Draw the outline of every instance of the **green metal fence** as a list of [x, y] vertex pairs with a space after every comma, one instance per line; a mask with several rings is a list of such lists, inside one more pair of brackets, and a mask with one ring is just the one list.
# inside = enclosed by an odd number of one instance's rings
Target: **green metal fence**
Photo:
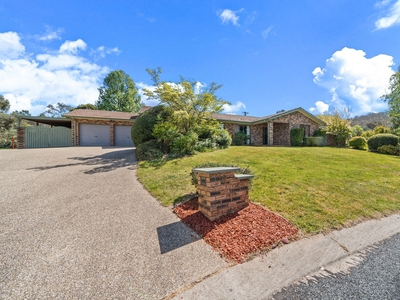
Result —
[[29, 126], [31, 127], [26, 127], [25, 132], [25, 148], [36, 148], [59, 147], [66, 147], [71, 146], [71, 129], [64, 127], [52, 127], [52, 128], [40, 126]]

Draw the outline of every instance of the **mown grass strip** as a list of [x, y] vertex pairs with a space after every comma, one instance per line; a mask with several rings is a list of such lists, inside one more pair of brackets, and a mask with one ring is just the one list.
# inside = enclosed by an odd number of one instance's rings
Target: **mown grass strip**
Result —
[[208, 162], [232, 164], [242, 167], [250, 167], [255, 176], [250, 191], [250, 200], [282, 215], [299, 228], [308, 233], [313, 233], [341, 227], [352, 221], [356, 221], [366, 218], [374, 218], [400, 210], [400, 157], [379, 154], [349, 149], [325, 147], [321, 148], [309, 147], [231, 147], [224, 150], [200, 154], [185, 158], [154, 162], [139, 162], [138, 178], [151, 193], [167, 206], [180, 201], [183, 196], [196, 192], [195, 188], [191, 185], [190, 176], [191, 169], [197, 165]]

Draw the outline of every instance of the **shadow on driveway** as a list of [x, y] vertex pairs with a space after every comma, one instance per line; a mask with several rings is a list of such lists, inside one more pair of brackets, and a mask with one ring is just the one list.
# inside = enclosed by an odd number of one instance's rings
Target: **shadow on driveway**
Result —
[[86, 174], [92, 174], [112, 171], [117, 169], [127, 167], [131, 167], [128, 169], [134, 170], [137, 166], [137, 161], [133, 149], [123, 149], [125, 150], [120, 150], [106, 153], [101, 155], [82, 157], [72, 157], [67, 159], [74, 161], [74, 162], [49, 166], [42, 166], [26, 169], [29, 170], [34, 170], [38, 171], [74, 166], [80, 166], [78, 165], [93, 167], [83, 172]]

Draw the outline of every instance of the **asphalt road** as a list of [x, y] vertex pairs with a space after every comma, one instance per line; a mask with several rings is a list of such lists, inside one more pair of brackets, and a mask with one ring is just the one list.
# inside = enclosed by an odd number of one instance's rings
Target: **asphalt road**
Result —
[[66, 148], [11, 150], [0, 150], [0, 299], [159, 299], [224, 267], [228, 264], [180, 221], [169, 208], [164, 207], [142, 187], [136, 177], [136, 161], [133, 148], [70, 147]]
[[400, 233], [381, 243], [369, 251], [361, 262], [355, 267], [350, 269], [350, 274], [341, 273], [333, 274], [323, 278], [317, 278], [317, 283], [312, 280], [306, 283], [295, 284], [287, 288], [273, 297], [276, 300], [328, 299], [379, 299], [396, 300], [400, 299]]

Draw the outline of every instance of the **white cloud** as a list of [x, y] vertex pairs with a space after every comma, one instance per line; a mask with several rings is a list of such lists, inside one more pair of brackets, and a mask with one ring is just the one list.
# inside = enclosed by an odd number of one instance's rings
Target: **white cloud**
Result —
[[[81, 55], [77, 53], [77, 49], [82, 49], [86, 48], [86, 44], [81, 39], [74, 42], [67, 42], [61, 45], [59, 53], [51, 51], [34, 55], [25, 53], [25, 48], [20, 42], [20, 36], [16, 32], [11, 33], [6, 33], [6, 37], [13, 36], [4, 40], [4, 33], [0, 35], [0, 93], [10, 100], [11, 110], [29, 110], [34, 116], [44, 111], [47, 105], [59, 102], [75, 106], [86, 103], [94, 103], [98, 96], [98, 87], [109, 69], [98, 65], [90, 61]], [[13, 49], [16, 55], [10, 56], [3, 56], [2, 49]]]
[[263, 39], [267, 39], [269, 34], [270, 34], [271, 30], [275, 27], [273, 26], [271, 26], [266, 29], [267, 30], [262, 31], [262, 35]]
[[150, 99], [146, 96], [144, 94], [144, 89], [147, 89], [151, 91], [154, 91], [156, 87], [152, 85], [148, 85], [144, 83], [140, 82], [138, 83], [136, 83], [136, 85], [138, 89], [139, 94], [141, 97], [141, 101], [147, 106], [155, 106], [159, 104], [160, 102], [159, 100], [155, 99]]
[[87, 45], [86, 44], [83, 40], [79, 39], [75, 41], [67, 41], [62, 44], [59, 50], [61, 54], [62, 53], [71, 53], [76, 54], [80, 48], [81, 51], [82, 50], [86, 50]]
[[315, 103], [315, 107], [311, 107], [309, 110], [310, 112], [318, 114], [322, 114], [327, 111], [329, 110], [329, 104], [325, 103], [322, 101], [318, 101]]
[[[385, 16], [379, 19], [375, 22], [376, 29], [383, 29], [388, 28], [392, 26], [399, 25], [400, 23], [400, 0], [397, 0], [388, 10], [385, 15]], [[380, 1], [380, 6], [384, 6], [388, 4], [388, 1], [382, 1], [381, 3]]]
[[13, 32], [7, 32], [3, 33], [0, 33], [0, 61], [4, 59], [15, 59], [19, 57], [23, 52], [24, 54], [25, 49], [24, 45], [21, 44], [19, 35], [17, 33]]
[[91, 53], [95, 58], [96, 59], [103, 58], [107, 55], [113, 54], [116, 55], [118, 55], [122, 52], [117, 48], [119, 47], [109, 48], [108, 48], [104, 46], [101, 46], [96, 49], [97, 50], [92, 50]]
[[46, 27], [46, 33], [40, 36], [34, 36], [36, 37], [41, 41], [46, 41], [57, 40], [55, 39], [60, 40], [61, 38], [60, 34], [63, 32], [63, 29], [60, 28], [56, 30], [52, 30], [50, 27]]
[[244, 10], [242, 9], [236, 12], [229, 9], [224, 9], [223, 11], [219, 11], [218, 14], [223, 24], [226, 24], [231, 23], [236, 26], [239, 26], [238, 19], [239, 21], [239, 16], [236, 14], [239, 13]]
[[238, 112], [242, 109], [246, 109], [246, 108], [245, 104], [239, 101], [237, 101], [236, 104], [229, 105], [225, 104], [223, 107], [223, 112], [226, 113], [233, 113]]
[[350, 106], [354, 114], [364, 114], [370, 112], [375, 112], [384, 110], [388, 106], [379, 98], [384, 94], [389, 82], [390, 77], [394, 72], [391, 67], [394, 65], [392, 56], [381, 54], [371, 58], [365, 58], [366, 54], [363, 50], [358, 50], [345, 47], [341, 50], [334, 53], [331, 58], [327, 59], [325, 67], [322, 68], [318, 67], [313, 71], [314, 78], [314, 82], [319, 85], [328, 89], [332, 96], [331, 102], [332, 106], [337, 107], [345, 105]]

